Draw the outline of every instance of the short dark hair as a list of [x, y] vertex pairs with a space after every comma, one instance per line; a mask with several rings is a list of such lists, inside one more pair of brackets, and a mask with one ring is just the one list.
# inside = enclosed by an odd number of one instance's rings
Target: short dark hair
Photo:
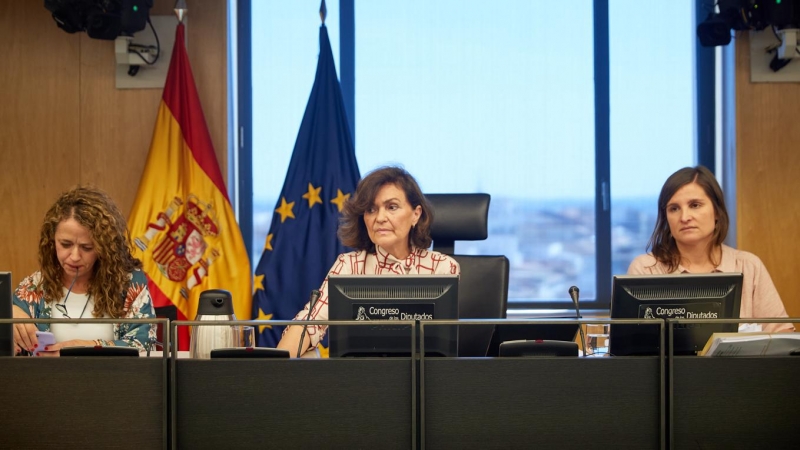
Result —
[[686, 185], [695, 182], [703, 189], [713, 205], [717, 217], [717, 221], [711, 245], [708, 250], [709, 257], [714, 263], [714, 250], [721, 245], [727, 236], [729, 224], [729, 218], [724, 199], [723, 193], [713, 173], [703, 165], [694, 167], [685, 167], [672, 174], [663, 185], [658, 200], [658, 212], [656, 224], [647, 246], [647, 251], [652, 252], [655, 259], [668, 267], [670, 273], [677, 269], [681, 260], [681, 256], [674, 238], [671, 234], [666, 214], [667, 204], [679, 189]]
[[409, 234], [409, 244], [419, 248], [428, 248], [431, 244], [430, 228], [433, 221], [433, 209], [423, 194], [415, 178], [403, 168], [395, 166], [385, 166], [374, 170], [361, 179], [356, 188], [354, 195], [344, 204], [338, 230], [338, 235], [343, 245], [359, 250], [374, 251], [375, 245], [370, 239], [363, 216], [366, 211], [372, 207], [379, 191], [383, 186], [393, 184], [404, 192], [409, 203], [414, 208], [421, 206], [421, 214], [418, 221]]

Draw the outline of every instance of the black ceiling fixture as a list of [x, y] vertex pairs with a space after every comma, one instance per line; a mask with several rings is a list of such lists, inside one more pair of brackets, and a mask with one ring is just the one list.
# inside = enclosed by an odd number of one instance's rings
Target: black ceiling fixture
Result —
[[152, 7], [153, 0], [44, 0], [44, 7], [50, 11], [59, 28], [69, 33], [85, 32], [92, 38], [96, 39], [113, 40], [122, 35], [132, 36], [136, 32], [143, 30], [146, 26], [150, 8]]
[[731, 40], [731, 31], [750, 30], [761, 30], [769, 26], [780, 28], [797, 28], [800, 24], [800, 0], [719, 0], [716, 4], [719, 12], [712, 11], [704, 21], [697, 26], [697, 35], [702, 45], [706, 47], [728, 45]]

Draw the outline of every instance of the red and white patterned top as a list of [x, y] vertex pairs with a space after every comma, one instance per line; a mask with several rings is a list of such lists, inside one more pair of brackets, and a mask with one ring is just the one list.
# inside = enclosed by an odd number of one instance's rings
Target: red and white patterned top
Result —
[[[310, 316], [310, 320], [328, 320], [328, 276], [333, 275], [368, 274], [400, 275], [411, 274], [460, 274], [460, 266], [452, 257], [438, 252], [426, 249], [413, 248], [410, 254], [403, 260], [399, 260], [380, 247], [376, 247], [376, 252], [358, 251], [340, 254], [328, 273], [320, 288], [320, 295]], [[311, 325], [306, 329], [313, 349], [317, 346], [327, 331], [327, 325]], [[309, 303], [296, 315], [294, 320], [304, 320], [308, 317]]]

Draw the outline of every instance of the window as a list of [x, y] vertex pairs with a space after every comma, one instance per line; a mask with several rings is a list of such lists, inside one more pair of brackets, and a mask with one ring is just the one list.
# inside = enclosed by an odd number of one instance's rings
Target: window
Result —
[[[456, 253], [505, 254], [511, 261], [509, 300], [568, 298], [567, 289], [572, 283], [594, 292], [594, 114], [591, 0], [578, 1], [568, 9], [556, 2], [506, 1], [493, 3], [452, 0], [432, 2], [417, 0], [402, 2], [359, 2], [356, 11], [356, 152], [362, 171], [391, 162], [401, 162], [419, 181], [425, 192], [489, 192], [492, 196], [489, 239], [481, 242], [456, 242]], [[584, 49], [579, 57], [563, 49]]]
[[[665, 178], [680, 167], [695, 164], [696, 151], [694, 2], [688, 0], [633, 7], [626, 1], [579, 0], [566, 7], [558, 2], [452, 0], [389, 2], [327, 1], [327, 24], [339, 73], [339, 33], [354, 33], [339, 27], [339, 3], [354, 8], [355, 136], [356, 152], [362, 174], [380, 165], [400, 163], [416, 176], [425, 192], [486, 192], [492, 195], [487, 241], [456, 243], [457, 254], [505, 254], [511, 261], [509, 308], [555, 308], [569, 305], [568, 286], [579, 285], [584, 309], [608, 307], [611, 274], [624, 273], [633, 257], [644, 252], [655, 219], [657, 195]], [[318, 49], [318, 0], [252, 2], [252, 80], [253, 162], [241, 175], [253, 178], [253, 258], [259, 258], [313, 81]]]
[[644, 252], [656, 220], [658, 196], [662, 185], [669, 175], [684, 166], [695, 165], [694, 56], [695, 41], [693, 13], [694, 1], [656, 2], [645, 8], [632, 8], [631, 3], [623, 0], [611, 0], [609, 4], [610, 101], [610, 125], [612, 274], [625, 273], [633, 258]]

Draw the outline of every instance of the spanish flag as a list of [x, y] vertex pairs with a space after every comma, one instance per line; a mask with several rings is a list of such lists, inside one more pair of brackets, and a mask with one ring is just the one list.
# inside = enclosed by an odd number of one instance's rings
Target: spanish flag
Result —
[[[178, 24], [176, 32], [175, 43], [146, 164], [129, 221], [130, 232], [135, 244], [135, 256], [141, 260], [149, 280], [149, 288], [155, 307], [176, 306], [178, 320], [191, 320], [195, 318], [200, 293], [208, 289], [223, 289], [231, 291], [236, 319], [247, 320], [251, 315], [251, 271], [248, 257], [215, 154], [200, 103], [184, 43], [184, 24]], [[181, 327], [179, 334], [180, 349], [188, 349], [188, 327]]]

